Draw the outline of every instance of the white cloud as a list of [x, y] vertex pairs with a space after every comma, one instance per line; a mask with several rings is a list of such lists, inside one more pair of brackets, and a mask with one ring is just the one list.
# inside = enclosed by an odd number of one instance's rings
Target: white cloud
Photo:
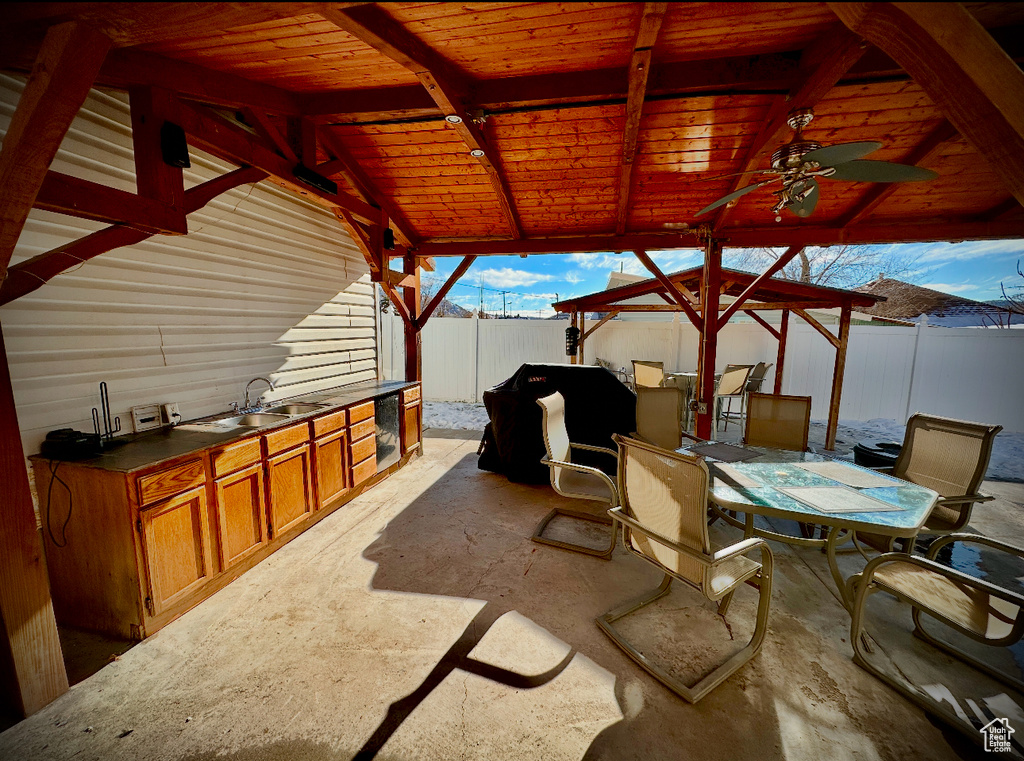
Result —
[[585, 279], [578, 272], [572, 271], [574, 272], [569, 272], [563, 277], [564, 281], [574, 285], [580, 283]]
[[504, 268], [479, 270], [476, 274], [487, 285], [500, 288], [509, 288], [532, 285], [539, 282], [556, 280], [555, 276], [542, 274], [505, 267]]
[[[619, 255], [608, 253], [582, 253], [570, 254], [568, 258], [577, 265], [585, 269], [595, 269], [609, 271], [622, 271], [630, 274], [650, 276], [649, 270], [630, 252], [624, 252]], [[650, 257], [664, 272], [669, 273], [697, 266], [703, 261], [703, 254], [695, 250], [682, 249], [682, 250], [651, 252]]]

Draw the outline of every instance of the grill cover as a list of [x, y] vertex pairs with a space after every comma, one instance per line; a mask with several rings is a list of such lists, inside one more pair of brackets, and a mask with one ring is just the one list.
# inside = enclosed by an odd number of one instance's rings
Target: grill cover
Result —
[[[613, 433], [628, 434], [636, 430], [636, 396], [613, 374], [603, 367], [565, 364], [523, 364], [511, 378], [485, 391], [483, 399], [490, 421], [486, 428], [481, 446], [480, 468], [504, 474], [510, 481], [524, 483], [547, 483], [550, 470], [539, 461], [546, 457], [542, 428], [542, 411], [536, 400], [557, 391], [565, 398], [566, 426], [570, 441], [616, 449], [611, 437]], [[615, 461], [606, 455], [573, 449], [573, 462], [599, 467], [614, 477]]]

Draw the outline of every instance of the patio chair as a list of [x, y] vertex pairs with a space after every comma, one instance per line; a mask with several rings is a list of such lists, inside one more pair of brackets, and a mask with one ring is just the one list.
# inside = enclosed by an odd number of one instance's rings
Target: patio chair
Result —
[[[981, 495], [978, 491], [987, 470], [995, 437], [1003, 427], [950, 419], [918, 413], [908, 420], [902, 449], [892, 469], [879, 468], [875, 469], [936, 491], [941, 497], [919, 533], [942, 535], [959, 531], [968, 525], [974, 503], [991, 501], [993, 497]], [[855, 538], [882, 553], [895, 549], [894, 538], [859, 532]]]
[[[749, 395], [743, 443], [748, 446], [764, 447], [794, 451], [808, 451], [809, 428], [812, 398], [807, 396], [761, 394], [756, 392]], [[753, 534], [763, 538], [804, 546], [824, 547], [824, 529], [813, 524], [799, 523], [801, 537], [756, 527], [752, 528]], [[726, 512], [713, 505], [712, 512], [734, 527], [748, 529], [747, 525], [731, 512]], [[812, 538], [816, 530], [822, 535], [818, 538]]]
[[[571, 449], [577, 449], [604, 453], [618, 459], [617, 451], [607, 448], [570, 442], [565, 424], [564, 398], [557, 392], [537, 400], [543, 411], [543, 433], [547, 457], [542, 463], [550, 468], [551, 485], [557, 493], [565, 497], [599, 502], [614, 506], [618, 504], [618, 494], [616, 485], [610, 477], [598, 468], [578, 464], [571, 462]], [[612, 522], [606, 516], [560, 508], [555, 508], [539, 523], [532, 538], [536, 542], [607, 559], [611, 557], [616, 541], [614, 526], [611, 531], [608, 546], [596, 548], [544, 537], [543, 533], [549, 524], [557, 515], [612, 527]]]
[[[613, 438], [619, 446], [619, 480], [622, 504], [608, 511], [621, 530], [625, 549], [661, 570], [665, 578], [656, 590], [618, 607], [596, 619], [598, 626], [638, 664], [687, 701], [695, 703], [731, 675], [758, 652], [764, 637], [770, 605], [773, 555], [766, 542], [752, 537], [717, 551], [711, 546], [706, 519], [709, 475], [707, 467], [701, 458], [677, 453], [616, 434]], [[737, 588], [746, 582], [759, 590], [759, 601], [753, 634], [749, 643], [690, 686], [686, 684], [625, 639], [614, 623], [667, 594], [676, 578], [699, 592], [708, 600], [718, 603], [718, 614], [724, 617]], [[760, 550], [760, 563], [745, 556], [754, 550]]]
[[[935, 540], [925, 558], [897, 552], [883, 554], [870, 561], [862, 573], [851, 578], [846, 588], [853, 602], [851, 636], [856, 663], [900, 692], [928, 712], [937, 716], [980, 743], [979, 729], [993, 719], [978, 709], [992, 689], [964, 701], [977, 716], [977, 724], [964, 720], [966, 713], [954, 711], [951, 703], [934, 698], [910, 682], [901, 669], [899, 678], [879, 667], [866, 644], [865, 617], [867, 599], [873, 594], [882, 591], [911, 606], [914, 635], [941, 651], [969, 664], [996, 680], [1018, 691], [1024, 691], [1024, 682], [1007, 673], [1005, 666], [996, 667], [935, 636], [925, 628], [925, 620], [934, 631], [936, 622], [961, 635], [988, 646], [1006, 648], [1020, 641], [1024, 632], [1024, 595], [935, 561], [941, 549], [956, 542], [975, 543], [1024, 559], [1024, 549], [982, 536], [966, 534], [950, 534]], [[906, 649], [882, 648], [891, 656]], [[955, 680], [961, 689], [969, 683], [964, 680]], [[1014, 741], [1018, 753], [1023, 749]]]
[[665, 376], [663, 362], [659, 362], [643, 360], [632, 360], [634, 384], [634, 390], [643, 387], [660, 387], [664, 385]]
[[760, 362], [756, 364], [751, 372], [745, 389], [748, 394], [752, 393], [759, 392], [769, 369], [773, 366], [773, 363]]
[[[731, 399], [740, 399], [740, 417], [742, 414], [747, 382], [753, 366], [749, 365], [727, 365], [718, 383], [715, 395], [716, 429], [718, 431], [718, 424], [724, 416], [726, 423], [726, 430], [731, 412]], [[727, 411], [722, 410], [723, 402], [728, 402], [729, 406]]]
[[641, 387], [636, 389], [637, 399], [636, 419], [638, 437], [663, 449], [678, 449], [682, 443], [682, 424], [685, 414], [686, 395], [684, 390], [676, 387], [654, 388]]

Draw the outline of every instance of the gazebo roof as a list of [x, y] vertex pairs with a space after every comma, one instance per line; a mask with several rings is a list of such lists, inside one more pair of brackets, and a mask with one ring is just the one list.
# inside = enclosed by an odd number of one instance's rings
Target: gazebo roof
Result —
[[[746, 294], [747, 300], [738, 308], [742, 310], [773, 309], [809, 309], [843, 307], [867, 309], [886, 298], [878, 295], [772, 278], [765, 279], [750, 293]], [[670, 300], [667, 287], [657, 277], [643, 281], [557, 302], [553, 305], [556, 312], [623, 311], [682, 311], [682, 307]], [[735, 298], [743, 295], [759, 276], [748, 272], [723, 268], [721, 272], [722, 296]], [[674, 284], [697, 306], [703, 267], [698, 267], [665, 276]], [[648, 295], [657, 295], [665, 298], [665, 304], [634, 304], [623, 306], [625, 300]], [[729, 300], [723, 300], [722, 309], [729, 306]]]

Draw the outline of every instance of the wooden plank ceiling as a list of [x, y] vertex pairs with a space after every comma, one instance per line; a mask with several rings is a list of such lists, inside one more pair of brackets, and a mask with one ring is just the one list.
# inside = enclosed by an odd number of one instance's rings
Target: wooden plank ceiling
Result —
[[[424, 255], [474, 252], [442, 244], [489, 241], [480, 254], [543, 250], [540, 238], [674, 233], [667, 246], [705, 221], [725, 245], [786, 244], [926, 239], [934, 233], [955, 237], [1024, 237], [1024, 214], [991, 160], [953, 128], [925, 90], [881, 51], [858, 38], [825, 3], [398, 3], [147, 4], [59, 3], [9, 4], [4, 39], [13, 42], [0, 59], [5, 68], [24, 69], [48, 25], [81, 18], [111, 37], [115, 47], [97, 81], [106, 85], [158, 84], [199, 106], [217, 106], [280, 157], [318, 165], [347, 193], [384, 210], [402, 240]], [[790, 107], [813, 106], [815, 115], [804, 136], [825, 145], [870, 140], [883, 143], [870, 159], [918, 163], [940, 173], [936, 181], [891, 185], [822, 180], [822, 199], [812, 217], [800, 219], [787, 212], [776, 223], [770, 187], [755, 191], [721, 213], [695, 218], [700, 209], [749, 180], [725, 176], [750, 167], [767, 168], [771, 152], [793, 134], [779, 127]], [[1024, 10], [1012, 3], [973, 3], [965, 6], [1013, 60], [1024, 54]], [[786, 102], [794, 92], [807, 102]]]

